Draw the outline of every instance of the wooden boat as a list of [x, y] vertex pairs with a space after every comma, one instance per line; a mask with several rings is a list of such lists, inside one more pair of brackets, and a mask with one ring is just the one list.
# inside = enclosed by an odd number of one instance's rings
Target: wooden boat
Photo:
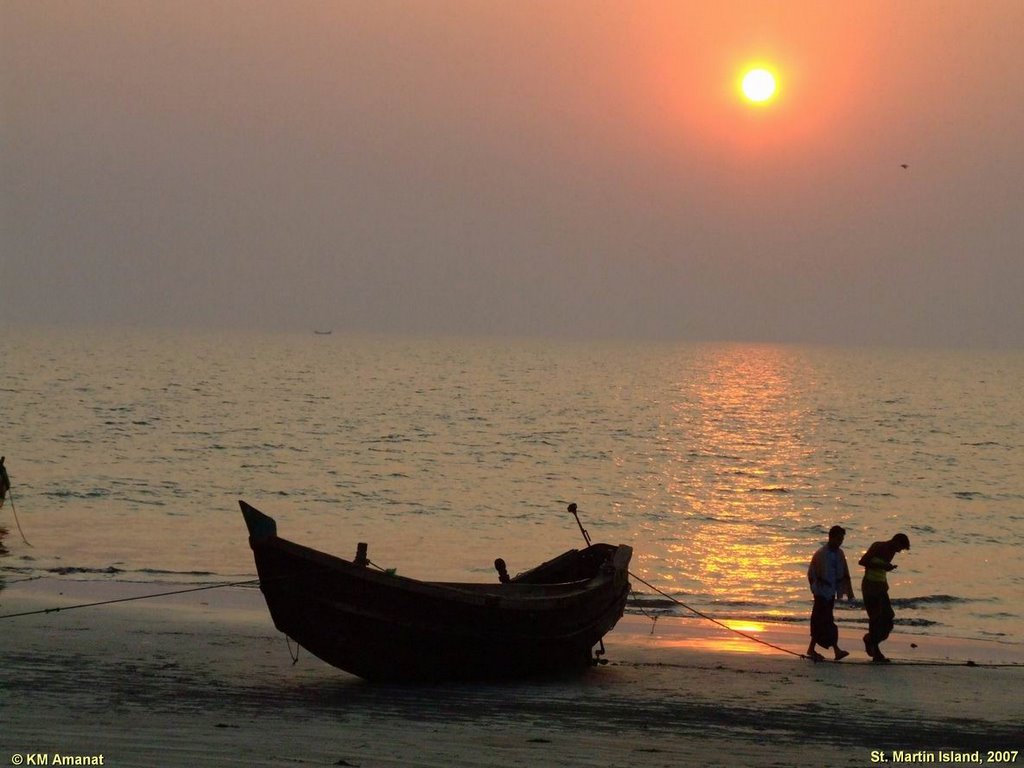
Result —
[[[597, 662], [591, 652], [622, 615], [629, 590], [628, 571], [632, 548], [598, 543], [565, 553], [518, 576], [495, 583], [449, 583], [420, 581], [371, 568], [362, 543], [352, 562], [277, 537], [276, 521], [240, 500], [264, 596], [276, 628], [326, 662], [367, 680], [433, 680], [503, 678], [580, 671]], [[503, 572], [503, 561], [494, 563]]]

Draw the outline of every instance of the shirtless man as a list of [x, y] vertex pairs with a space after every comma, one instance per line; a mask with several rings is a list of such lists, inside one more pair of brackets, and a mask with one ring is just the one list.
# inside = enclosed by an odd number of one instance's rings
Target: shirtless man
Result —
[[908, 537], [902, 533], [898, 533], [889, 540], [872, 543], [858, 563], [866, 569], [862, 584], [863, 602], [869, 618], [869, 631], [863, 637], [865, 649], [874, 662], [889, 662], [888, 658], [882, 654], [879, 644], [888, 638], [893, 628], [895, 615], [888, 594], [887, 573], [898, 567], [891, 562], [897, 553], [911, 548]]

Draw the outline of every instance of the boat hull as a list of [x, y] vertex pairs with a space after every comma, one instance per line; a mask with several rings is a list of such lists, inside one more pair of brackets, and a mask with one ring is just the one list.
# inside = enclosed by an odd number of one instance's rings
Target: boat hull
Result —
[[[275, 626], [325, 662], [368, 680], [438, 680], [518, 677], [580, 671], [593, 664], [591, 650], [621, 617], [629, 591], [628, 576], [629, 547], [597, 544], [580, 551], [572, 551], [505, 584], [455, 584], [419, 581], [371, 569], [277, 537], [273, 520], [242, 502], [261, 586]], [[578, 577], [548, 582], [547, 577]]]

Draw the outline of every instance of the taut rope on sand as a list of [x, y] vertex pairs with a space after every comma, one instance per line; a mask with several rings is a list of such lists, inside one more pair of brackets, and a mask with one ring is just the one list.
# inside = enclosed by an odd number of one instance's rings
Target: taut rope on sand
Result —
[[802, 658], [806, 658], [805, 655], [780, 646], [775, 645], [750, 634], [734, 628], [686, 604], [643, 579], [630, 570], [629, 576], [641, 583], [667, 599], [706, 620], [728, 631], [778, 651]]
[[249, 579], [249, 580], [201, 586], [157, 593], [78, 604], [68, 606], [49, 608], [10, 614], [0, 615], [0, 619], [7, 619], [26, 616], [54, 613], [89, 607], [93, 607], [154, 598], [188, 593], [235, 586], [254, 585], [259, 584], [259, 579]]

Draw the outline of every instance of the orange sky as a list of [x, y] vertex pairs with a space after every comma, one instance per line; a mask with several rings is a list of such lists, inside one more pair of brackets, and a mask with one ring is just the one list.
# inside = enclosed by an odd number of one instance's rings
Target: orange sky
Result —
[[[529, 334], [1020, 345], [1024, 323], [1016, 298], [1024, 286], [1020, 255], [1024, 117], [1024, 5], [1018, 2], [590, 2], [201, 2], [12, 0], [0, 6], [5, 183], [3, 267], [22, 291], [0, 297], [0, 320], [7, 322], [244, 324], [255, 300], [273, 327], [335, 326], [360, 329]], [[771, 106], [752, 110], [735, 90], [741, 67], [752, 61], [770, 62], [781, 87]]]

